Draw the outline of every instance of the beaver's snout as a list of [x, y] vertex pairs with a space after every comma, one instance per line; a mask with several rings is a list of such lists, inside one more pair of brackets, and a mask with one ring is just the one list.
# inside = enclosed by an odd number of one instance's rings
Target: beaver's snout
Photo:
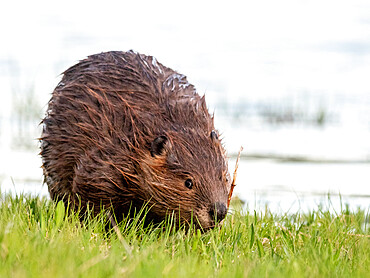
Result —
[[227, 208], [225, 204], [220, 202], [216, 202], [216, 203], [212, 205], [209, 212], [211, 219], [217, 222], [218, 222], [222, 221], [225, 217], [227, 213]]

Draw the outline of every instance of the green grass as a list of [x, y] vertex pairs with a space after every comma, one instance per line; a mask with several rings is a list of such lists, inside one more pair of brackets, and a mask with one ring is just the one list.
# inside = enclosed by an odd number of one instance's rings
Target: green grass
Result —
[[115, 232], [106, 230], [107, 219], [102, 216], [81, 222], [76, 214], [67, 214], [63, 204], [55, 205], [46, 199], [21, 195], [16, 197], [0, 194], [0, 277], [184, 277], [318, 277], [369, 277], [370, 269], [370, 234], [369, 213], [364, 211], [350, 212], [346, 210], [337, 213], [319, 209], [306, 214], [284, 215], [275, 215], [268, 212], [251, 214], [235, 211], [227, 217], [222, 227], [203, 234], [198, 231], [168, 229], [168, 223], [158, 228], [144, 228], [139, 219], [122, 222], [119, 226], [121, 237]]

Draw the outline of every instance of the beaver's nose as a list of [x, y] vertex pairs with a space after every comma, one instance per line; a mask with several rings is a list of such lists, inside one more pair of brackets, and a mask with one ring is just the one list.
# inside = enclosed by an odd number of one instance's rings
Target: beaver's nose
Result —
[[227, 213], [227, 209], [225, 204], [220, 202], [217, 202], [211, 206], [210, 211], [210, 215], [211, 219], [216, 221], [218, 222], [224, 219]]

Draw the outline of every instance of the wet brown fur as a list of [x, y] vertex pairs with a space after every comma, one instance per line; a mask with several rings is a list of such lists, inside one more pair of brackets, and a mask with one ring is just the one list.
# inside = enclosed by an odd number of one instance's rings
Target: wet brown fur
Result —
[[[148, 216], [151, 220], [160, 221], [169, 213], [174, 212], [179, 215], [183, 223], [189, 222], [193, 213], [203, 228], [213, 227], [214, 223], [209, 214], [209, 210], [217, 202], [226, 203], [230, 186], [225, 150], [218, 136], [211, 136], [211, 132], [215, 130], [213, 118], [208, 112], [204, 97], [200, 97], [193, 86], [187, 82], [186, 77], [160, 64], [152, 57], [132, 52], [120, 52], [116, 51], [93, 55], [66, 70], [61, 81], [53, 92], [43, 124], [44, 128], [41, 138], [41, 152], [45, 179], [52, 199], [69, 200], [85, 208], [91, 203], [97, 213], [101, 206], [112, 207], [118, 220], [131, 209], [141, 207], [146, 201], [151, 209]], [[152, 142], [159, 136], [165, 136], [167, 140], [161, 153], [153, 156], [150, 151]], [[183, 182], [187, 179], [193, 179], [194, 185], [192, 189], [186, 188]]]

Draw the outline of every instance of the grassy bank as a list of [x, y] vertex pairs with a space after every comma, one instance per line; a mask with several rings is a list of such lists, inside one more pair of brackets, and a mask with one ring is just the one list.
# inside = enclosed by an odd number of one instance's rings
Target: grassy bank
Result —
[[46, 199], [24, 196], [15, 197], [0, 195], [0, 277], [159, 277], [208, 277], [212, 276], [233, 277], [365, 277], [370, 273], [370, 235], [369, 213], [362, 211], [353, 212], [345, 211], [334, 213], [322, 210], [300, 215], [276, 215], [269, 213], [241, 214], [237, 210], [229, 214], [223, 226], [204, 234], [197, 231], [175, 231], [168, 229], [145, 229], [138, 220], [122, 222], [119, 227], [122, 238], [114, 231], [106, 232], [106, 218], [100, 217], [81, 223], [76, 215], [67, 215], [62, 204], [55, 205]]

